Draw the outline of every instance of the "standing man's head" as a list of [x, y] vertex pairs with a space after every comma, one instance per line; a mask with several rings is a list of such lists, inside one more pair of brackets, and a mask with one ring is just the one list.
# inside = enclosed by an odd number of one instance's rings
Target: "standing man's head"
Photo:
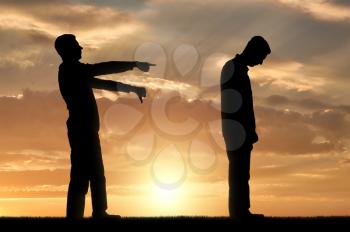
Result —
[[64, 34], [62, 35], [57, 37], [55, 41], [55, 48], [58, 53], [64, 62], [65, 61], [78, 61], [81, 59], [82, 51], [83, 48], [80, 46], [75, 37], [73, 34]]
[[248, 66], [254, 66], [260, 64], [262, 64], [264, 60], [271, 52], [271, 51], [270, 47], [268, 43], [263, 37], [259, 36], [255, 36], [250, 39], [241, 55], [243, 56], [245, 61]]

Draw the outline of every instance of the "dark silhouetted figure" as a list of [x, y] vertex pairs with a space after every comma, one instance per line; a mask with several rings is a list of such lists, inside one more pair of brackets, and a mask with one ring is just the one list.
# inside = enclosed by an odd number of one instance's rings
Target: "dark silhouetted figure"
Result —
[[97, 105], [92, 88], [102, 89], [114, 91], [129, 92], [135, 92], [142, 103], [142, 98], [146, 96], [146, 89], [142, 87], [137, 87], [113, 81], [98, 79], [94, 76], [123, 72], [137, 67], [141, 70], [147, 72], [152, 64], [145, 62], [139, 62], [113, 61], [94, 64], [84, 64], [79, 62], [83, 49], [76, 40], [74, 35], [70, 34], [65, 34], [58, 37], [55, 42], [55, 47], [63, 61], [59, 67], [58, 78], [60, 91], [66, 103], [69, 113], [69, 117], [67, 121], [68, 135], [69, 142], [71, 149], [71, 170], [67, 201], [67, 210], [66, 214], [68, 218], [82, 218], [84, 214], [85, 200], [85, 196], [88, 191], [89, 183], [91, 188], [92, 205], [93, 211], [92, 216], [98, 218], [117, 216], [106, 214], [107, 204], [106, 187], [103, 162], [99, 138], [99, 118]]
[[222, 126], [223, 134], [226, 146], [229, 163], [229, 209], [230, 217], [239, 219], [263, 217], [263, 214], [253, 214], [249, 211], [250, 205], [249, 187], [250, 171], [250, 164], [251, 152], [253, 148], [253, 144], [258, 141], [258, 136], [256, 132], [255, 118], [254, 114], [252, 93], [250, 81], [248, 74], [248, 66], [252, 67], [259, 64], [262, 64], [264, 60], [271, 51], [267, 42], [262, 36], [254, 36], [248, 43], [242, 53], [238, 54], [224, 65], [221, 75], [221, 104]]

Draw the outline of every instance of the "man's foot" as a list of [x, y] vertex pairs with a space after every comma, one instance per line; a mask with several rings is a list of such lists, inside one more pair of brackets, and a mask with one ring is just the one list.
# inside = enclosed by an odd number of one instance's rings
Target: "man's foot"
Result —
[[121, 219], [121, 216], [119, 215], [114, 215], [108, 214], [108, 213], [104, 211], [105, 212], [94, 213], [93, 211], [92, 216], [92, 218], [97, 219]]
[[249, 211], [242, 213], [238, 213], [234, 215], [231, 216], [232, 219], [241, 220], [257, 220], [264, 219], [264, 215], [262, 214], [256, 214], [252, 213]]

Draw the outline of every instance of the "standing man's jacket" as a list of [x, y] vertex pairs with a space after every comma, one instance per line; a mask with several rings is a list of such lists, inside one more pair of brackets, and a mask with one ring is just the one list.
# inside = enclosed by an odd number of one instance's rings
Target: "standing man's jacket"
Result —
[[116, 91], [117, 87], [113, 81], [106, 80], [95, 78], [95, 76], [121, 72], [133, 69], [137, 65], [133, 62], [115, 61], [98, 63], [96, 64], [85, 64], [78, 62], [63, 62], [59, 67], [59, 85], [60, 91], [66, 103], [69, 113], [69, 117], [67, 121], [68, 130], [69, 129], [76, 131], [86, 131], [93, 132], [91, 131], [99, 132], [99, 118], [97, 105], [92, 88], [103, 89], [107, 89]]
[[228, 61], [223, 67], [221, 75], [221, 110], [223, 134], [226, 142], [233, 143], [240, 135], [242, 138], [242, 130], [236, 127], [229, 126], [230, 120], [234, 120], [239, 123], [240, 123], [244, 130], [244, 145], [250, 145], [258, 141], [258, 137], [256, 131], [255, 119], [253, 105], [253, 100], [250, 80], [248, 74], [248, 67], [242, 63], [241, 56], [237, 54], [234, 59]]

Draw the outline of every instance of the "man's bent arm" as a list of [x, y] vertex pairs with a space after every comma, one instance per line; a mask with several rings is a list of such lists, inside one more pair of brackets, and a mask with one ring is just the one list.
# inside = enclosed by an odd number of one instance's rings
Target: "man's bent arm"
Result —
[[104, 80], [96, 78], [92, 78], [90, 82], [92, 88], [107, 90], [114, 91], [124, 92], [129, 93], [127, 92], [135, 91], [135, 87], [127, 84], [122, 84], [124, 83], [108, 80]]

